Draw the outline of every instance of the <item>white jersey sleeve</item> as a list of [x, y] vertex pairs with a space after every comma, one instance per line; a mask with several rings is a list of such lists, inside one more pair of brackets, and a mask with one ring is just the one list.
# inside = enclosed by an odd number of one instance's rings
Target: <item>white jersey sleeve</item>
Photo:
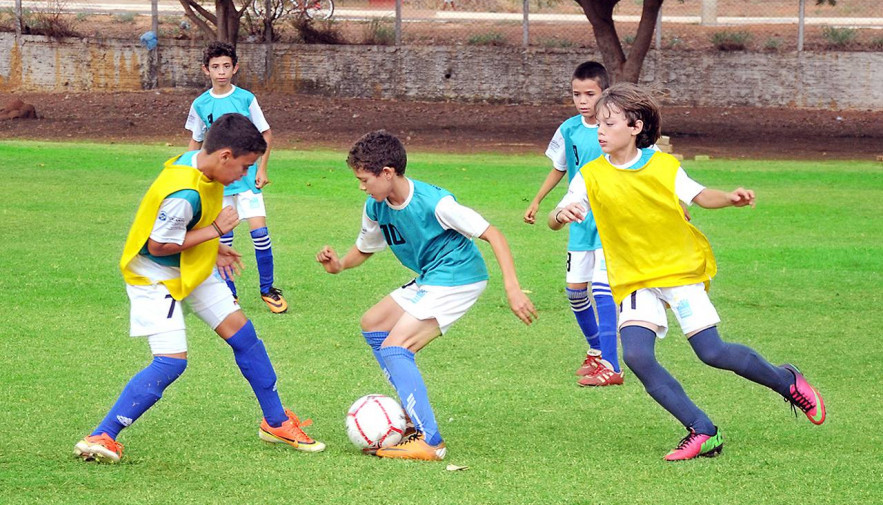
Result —
[[550, 142], [545, 153], [545, 154], [552, 162], [555, 169], [562, 172], [567, 172], [566, 145], [565, 140], [559, 126]]
[[192, 104], [184, 128], [192, 132], [192, 138], [194, 141], [201, 142], [204, 140], [207, 126], [197, 113], [193, 105]]
[[588, 200], [587, 189], [581, 172], [578, 172], [568, 186], [568, 191], [555, 208], [559, 208], [564, 207], [572, 203], [579, 203], [587, 214], [590, 210], [589, 202]]
[[167, 198], [161, 203], [157, 217], [150, 235], [150, 239], [160, 243], [173, 243], [179, 245], [183, 245], [187, 229], [187, 225], [193, 218], [193, 209], [190, 203], [186, 200], [182, 198]]
[[370, 219], [367, 214], [366, 207], [363, 210], [361, 229], [355, 245], [362, 253], [375, 253], [381, 251], [388, 246], [378, 223]]
[[681, 166], [676, 173], [675, 186], [675, 191], [679, 199], [689, 205], [692, 205], [693, 200], [705, 187], [689, 177]]
[[266, 120], [261, 108], [258, 104], [257, 98], [256, 97], [249, 106], [249, 110], [250, 118], [252, 122], [258, 130], [262, 133], [271, 128]]
[[490, 225], [481, 215], [474, 210], [458, 203], [453, 196], [446, 196], [440, 199], [435, 208], [435, 217], [444, 229], [452, 229], [471, 239], [480, 236], [487, 230]]

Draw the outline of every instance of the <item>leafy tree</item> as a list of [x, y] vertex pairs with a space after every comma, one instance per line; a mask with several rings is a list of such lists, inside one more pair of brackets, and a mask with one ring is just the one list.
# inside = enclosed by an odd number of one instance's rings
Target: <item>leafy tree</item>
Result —
[[[624, 51], [613, 20], [613, 9], [621, 0], [575, 0], [581, 7], [592, 27], [604, 64], [612, 76], [614, 81], [637, 82], [643, 63], [652, 41], [658, 14], [665, 0], [643, 0], [642, 12], [638, 28], [627, 57]], [[817, 5], [827, 4], [832, 6], [836, 5], [836, 0], [816, 0]]]
[[[241, 18], [246, 9], [251, 5], [252, 1], [264, 1], [260, 0], [214, 0], [215, 8], [213, 13], [202, 5], [201, 0], [179, 0], [185, 11], [185, 15], [207, 38], [230, 43], [235, 45], [237, 41]], [[238, 9], [236, 3], [241, 4]]]

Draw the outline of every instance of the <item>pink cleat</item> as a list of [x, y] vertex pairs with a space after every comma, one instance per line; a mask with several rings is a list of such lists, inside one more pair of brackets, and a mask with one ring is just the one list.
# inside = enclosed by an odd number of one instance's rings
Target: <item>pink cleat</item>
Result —
[[789, 396], [784, 399], [790, 402], [793, 408], [797, 408], [801, 410], [813, 424], [820, 425], [825, 421], [826, 415], [826, 411], [822, 397], [815, 388], [811, 386], [805, 378], [795, 366], [789, 364], [785, 364], [781, 366], [791, 372], [795, 378], [794, 384], [790, 386], [790, 391]]

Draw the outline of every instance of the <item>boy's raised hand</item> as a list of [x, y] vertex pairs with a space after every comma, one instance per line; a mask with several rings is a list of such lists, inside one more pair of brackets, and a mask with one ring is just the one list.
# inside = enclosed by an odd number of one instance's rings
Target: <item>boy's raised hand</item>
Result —
[[221, 211], [215, 220], [214, 223], [222, 232], [224, 234], [228, 233], [234, 229], [239, 223], [239, 217], [235, 209], [231, 206], [226, 206]]
[[342, 265], [338, 256], [334, 249], [327, 245], [326, 245], [317, 253], [316, 258], [317, 262], [321, 263], [325, 270], [329, 273], [336, 274], [343, 270]]
[[526, 324], [530, 325], [534, 320], [538, 318], [538, 314], [532, 302], [522, 290], [518, 289], [507, 290], [507, 297], [509, 302], [510, 308], [514, 314]]

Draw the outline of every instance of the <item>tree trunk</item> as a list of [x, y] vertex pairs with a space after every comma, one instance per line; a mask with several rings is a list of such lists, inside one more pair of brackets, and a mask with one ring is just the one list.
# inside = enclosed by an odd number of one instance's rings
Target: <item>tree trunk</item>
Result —
[[216, 13], [217, 19], [217, 41], [226, 42], [235, 46], [238, 38], [241, 12], [237, 11], [236, 7], [232, 0], [215, 0]]
[[611, 76], [613, 82], [623, 81], [632, 82], [637, 82], [643, 62], [651, 43], [658, 13], [664, 0], [644, 0], [641, 20], [629, 55], [626, 57], [613, 20], [613, 9], [620, 0], [576, 0], [583, 10], [592, 27], [604, 64]]

